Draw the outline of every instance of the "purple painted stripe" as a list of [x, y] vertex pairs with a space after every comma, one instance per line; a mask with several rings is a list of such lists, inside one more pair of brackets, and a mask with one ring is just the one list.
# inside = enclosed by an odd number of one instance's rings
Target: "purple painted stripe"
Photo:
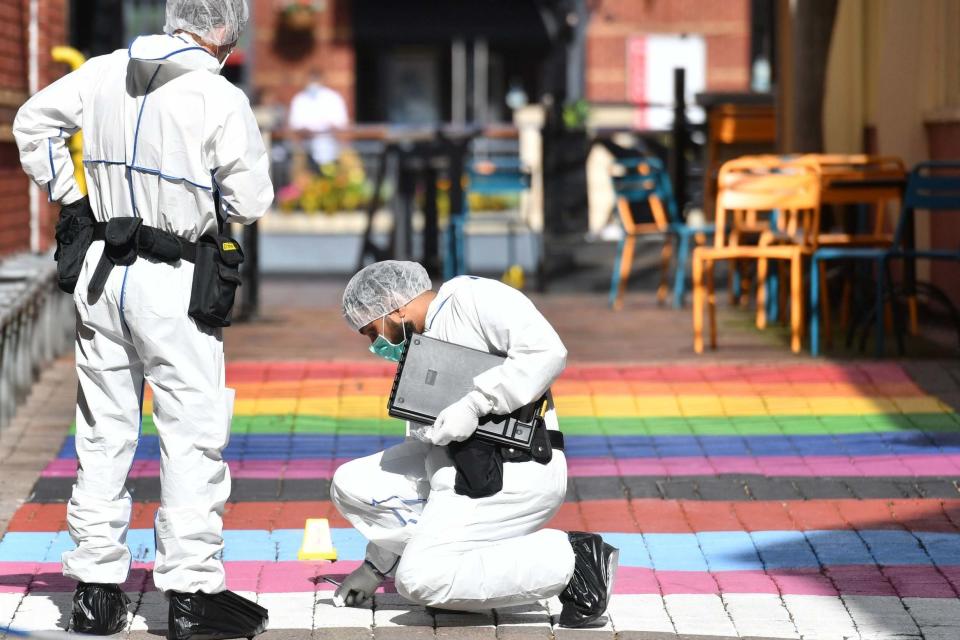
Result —
[[[691, 594], [758, 593], [831, 596], [844, 595], [956, 598], [960, 585], [960, 567], [907, 566], [885, 567], [856, 565], [830, 567], [824, 570], [731, 571], [711, 572], [685, 571], [657, 571], [645, 568], [621, 567], [618, 572], [615, 594]], [[316, 590], [332, 590], [333, 586], [323, 581], [314, 581], [317, 575], [342, 577], [357, 566], [359, 562], [280, 562], [238, 561], [226, 563], [228, 589], [268, 593], [309, 592]], [[0, 593], [24, 593], [29, 589], [33, 593], [73, 591], [76, 582], [61, 577], [59, 563], [5, 563], [0, 563]], [[144, 572], [152, 568], [152, 563], [135, 563], [126, 586], [127, 590], [153, 589], [152, 581]], [[392, 584], [387, 583], [386, 590], [393, 591]]]
[[[831, 476], [836, 477], [913, 477], [960, 475], [960, 455], [925, 455], [852, 456], [761, 456], [755, 457], [739, 456], [648, 458], [568, 458], [569, 476], [576, 477], [646, 476], [706, 476], [722, 474], [754, 474], [772, 477], [796, 476], [807, 477]], [[337, 467], [348, 459], [317, 458], [310, 459], [229, 461], [232, 477], [270, 479], [282, 477], [289, 479], [315, 479], [330, 478]], [[76, 461], [71, 459], [54, 459], [43, 471], [43, 477], [75, 477]], [[129, 477], [154, 477], [159, 475], [159, 460], [141, 460], [134, 463]]]

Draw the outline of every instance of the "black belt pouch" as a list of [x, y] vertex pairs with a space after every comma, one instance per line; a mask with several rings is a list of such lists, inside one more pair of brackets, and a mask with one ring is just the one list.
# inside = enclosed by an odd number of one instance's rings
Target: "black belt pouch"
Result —
[[85, 197], [76, 202], [61, 208], [55, 231], [57, 248], [54, 257], [57, 263], [58, 285], [61, 290], [72, 294], [75, 289], [87, 252], [93, 240], [95, 222], [88, 198]]
[[462, 442], [454, 442], [448, 445], [456, 470], [455, 493], [473, 498], [481, 498], [491, 496], [499, 492], [503, 486], [503, 461], [499, 445], [472, 437]]
[[236, 291], [241, 282], [239, 268], [244, 258], [238, 242], [229, 236], [221, 235], [205, 235], [197, 241], [195, 267], [188, 315], [198, 322], [211, 327], [223, 327], [230, 326]]

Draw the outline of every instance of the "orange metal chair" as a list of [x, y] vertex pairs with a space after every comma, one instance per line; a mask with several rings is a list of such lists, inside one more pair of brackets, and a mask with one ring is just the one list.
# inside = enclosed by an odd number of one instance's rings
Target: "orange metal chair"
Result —
[[774, 107], [769, 105], [749, 105], [728, 103], [715, 106], [709, 110], [706, 150], [706, 167], [704, 191], [704, 201], [708, 217], [714, 213], [711, 209], [714, 204], [717, 191], [717, 178], [719, 170], [726, 160], [746, 154], [768, 153], [774, 150], [776, 141], [776, 113]]
[[[764, 271], [768, 260], [784, 260], [790, 264], [790, 303], [791, 349], [795, 353], [800, 351], [803, 332], [803, 259], [815, 250], [820, 216], [820, 172], [816, 163], [802, 159], [775, 162], [771, 156], [759, 161], [755, 159], [728, 162], [721, 169], [718, 181], [718, 193], [716, 207], [716, 229], [725, 229], [728, 213], [732, 218], [731, 231], [727, 239], [717, 232], [714, 247], [699, 247], [693, 251], [693, 304], [694, 348], [697, 353], [703, 352], [703, 312], [705, 302], [709, 317], [710, 347], [716, 348], [714, 263], [718, 260], [758, 260], [758, 309], [765, 305]], [[758, 245], [744, 245], [740, 243], [745, 232], [759, 235]]]
[[[731, 246], [756, 245], [762, 233], [769, 229], [769, 221], [766, 212], [748, 211], [733, 211], [731, 220], [716, 218], [717, 223], [730, 224], [728, 237], [724, 238], [715, 236], [714, 241], [715, 246]], [[717, 180], [717, 184], [734, 183], [744, 176], [764, 175], [778, 172], [786, 161], [786, 157], [773, 155], [744, 156], [729, 161], [724, 164]], [[752, 292], [752, 281], [749, 273], [744, 268], [743, 261], [734, 258], [730, 260], [731, 277], [729, 278], [730, 304], [745, 304], [749, 299]]]
[[[665, 239], [661, 252], [661, 277], [657, 292], [658, 303], [666, 299], [668, 288], [667, 281], [672, 254], [672, 240], [668, 233], [670, 220], [663, 199], [664, 194], [672, 197], [672, 193], [663, 194], [660, 185], [663, 179], [668, 180], [659, 160], [651, 158], [640, 158], [621, 161], [614, 166], [625, 173], [621, 175], [613, 175], [613, 181], [617, 197], [616, 208], [624, 233], [611, 281], [610, 304], [614, 310], [620, 310], [631, 270], [637, 239], [643, 235], [663, 235]], [[644, 202], [650, 207], [652, 222], [636, 222], [630, 204]]]

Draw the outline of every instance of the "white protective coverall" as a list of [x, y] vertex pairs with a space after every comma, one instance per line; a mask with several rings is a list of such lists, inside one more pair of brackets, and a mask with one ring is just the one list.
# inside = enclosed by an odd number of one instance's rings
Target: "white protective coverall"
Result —
[[[230, 492], [230, 473], [220, 454], [228, 441], [233, 391], [225, 389], [222, 332], [200, 327], [187, 315], [194, 266], [186, 261], [171, 265], [140, 258], [129, 267], [114, 267], [99, 299], [88, 300], [87, 286], [103, 250], [103, 242], [94, 242], [89, 250], [74, 295], [78, 313], [76, 360], [79, 379], [76, 444], [79, 461], [78, 477], [67, 512], [70, 533], [78, 548], [62, 554], [64, 575], [89, 583], [121, 583], [126, 579], [132, 557], [125, 543], [131, 512], [131, 497], [124, 485], [139, 439], [144, 382], [149, 383], [154, 395], [153, 416], [161, 441], [161, 506], [156, 515], [157, 556], [153, 581], [160, 590], [215, 593], [225, 589], [221, 512]], [[92, 59], [32, 97], [17, 113], [14, 129], [25, 171], [57, 201], [70, 204], [81, 197], [65, 138], [83, 128], [83, 163], [92, 208], [99, 221], [130, 215], [191, 241], [218, 230], [213, 192], [220, 191], [221, 215], [246, 224], [262, 216], [273, 200], [266, 153], [246, 96], [218, 74], [217, 59], [184, 34], [139, 37], [130, 48]]]
[[[446, 446], [435, 446], [412, 437], [381, 453], [347, 462], [334, 473], [330, 496], [343, 515], [368, 539], [367, 559], [383, 573], [394, 575], [398, 592], [411, 601], [429, 606], [466, 610], [526, 604], [557, 595], [568, 585], [574, 570], [574, 555], [566, 532], [542, 528], [560, 508], [566, 493], [566, 461], [563, 452], [555, 450], [549, 465], [534, 462], [504, 462], [503, 490], [492, 496], [476, 499], [454, 493], [456, 472]], [[426, 316], [425, 336], [509, 357], [506, 363], [475, 378], [475, 387], [495, 402], [493, 413], [506, 414], [539, 398], [564, 369], [567, 352], [555, 330], [523, 294], [497, 281], [466, 276], [453, 279], [441, 287]], [[551, 397], [545, 419], [549, 429], [559, 428]], [[425, 427], [410, 425], [415, 434]]]

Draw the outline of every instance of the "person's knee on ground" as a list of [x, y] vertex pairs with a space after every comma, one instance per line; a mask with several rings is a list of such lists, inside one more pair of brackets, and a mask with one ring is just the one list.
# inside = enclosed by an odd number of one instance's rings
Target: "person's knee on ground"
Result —
[[448, 558], [443, 561], [430, 557], [412, 547], [408, 546], [400, 560], [396, 570], [394, 579], [397, 592], [407, 600], [415, 604], [441, 608], [445, 603], [449, 594], [451, 585], [456, 573], [457, 563]]

